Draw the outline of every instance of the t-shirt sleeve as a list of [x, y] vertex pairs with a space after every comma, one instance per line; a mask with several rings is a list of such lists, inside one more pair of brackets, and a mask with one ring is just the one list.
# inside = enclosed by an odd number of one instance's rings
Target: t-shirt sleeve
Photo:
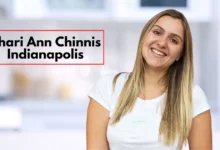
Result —
[[88, 94], [88, 96], [92, 98], [100, 104], [105, 108], [108, 110], [110, 110], [111, 104], [112, 87], [112, 83], [114, 76], [112, 75], [105, 75], [107, 76], [103, 76], [97, 81]]
[[195, 85], [193, 91], [193, 118], [202, 113], [210, 109], [210, 106], [209, 106], [207, 98], [204, 92], [200, 87], [199, 85]]

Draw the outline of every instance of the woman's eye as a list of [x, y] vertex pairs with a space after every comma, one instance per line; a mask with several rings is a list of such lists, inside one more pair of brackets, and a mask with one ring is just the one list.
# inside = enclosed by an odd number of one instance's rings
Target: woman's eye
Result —
[[171, 39], [172, 43], [177, 44], [178, 44], [177, 40], [175, 39]]
[[162, 34], [158, 31], [154, 31], [152, 32], [156, 35], [159, 35]]

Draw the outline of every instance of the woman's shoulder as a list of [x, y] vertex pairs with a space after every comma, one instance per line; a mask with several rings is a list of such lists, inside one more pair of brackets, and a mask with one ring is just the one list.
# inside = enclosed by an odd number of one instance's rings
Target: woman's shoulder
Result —
[[122, 82], [127, 80], [128, 78], [130, 73], [128, 72], [117, 72], [119, 73], [114, 73], [103, 75], [98, 79], [98, 82], [100, 82], [104, 84], [107, 83], [111, 84], [115, 78], [116, 76], [116, 83]]
[[192, 95], [193, 93], [193, 98], [197, 100], [200, 99], [205, 100], [203, 101], [207, 101], [207, 99], [206, 95], [204, 91], [201, 87], [200, 85], [196, 84], [193, 85], [193, 90]]
[[121, 73], [118, 77], [115, 84], [115, 91], [117, 92], [113, 92], [113, 83], [114, 78], [119, 74], [117, 73], [113, 73], [115, 74], [111, 74], [103, 75], [96, 81], [94, 85], [88, 94], [88, 96], [93, 98], [95, 100], [101, 104], [107, 109], [109, 110], [111, 105], [112, 105], [113, 101], [112, 100], [113, 93], [115, 94], [118, 93], [118, 92], [122, 86], [122, 85], [125, 81], [128, 75], [127, 73]]
[[210, 109], [210, 108], [207, 97], [204, 91], [198, 84], [194, 84], [193, 89], [193, 117], [194, 117], [203, 112]]

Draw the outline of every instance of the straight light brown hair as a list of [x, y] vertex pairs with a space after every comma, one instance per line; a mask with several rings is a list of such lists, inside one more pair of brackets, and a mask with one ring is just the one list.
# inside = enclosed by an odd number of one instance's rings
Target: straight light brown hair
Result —
[[[192, 90], [194, 73], [193, 66], [192, 38], [190, 28], [187, 20], [183, 14], [178, 11], [171, 9], [160, 12], [148, 21], [148, 22], [144, 27], [140, 36], [137, 54], [135, 62], [133, 69], [125, 83], [121, 92], [119, 96], [115, 111], [110, 121], [112, 125], [118, 123], [123, 116], [132, 111], [132, 110], [137, 98], [144, 87], [144, 74], [146, 70], [145, 67], [145, 61], [142, 54], [142, 50], [144, 38], [150, 31], [153, 26], [161, 17], [165, 16], [169, 16], [176, 19], [179, 19], [182, 23], [184, 30], [184, 42], [183, 47], [182, 56], [179, 60], [174, 62], [169, 68], [166, 74], [166, 90], [167, 92], [165, 102], [162, 108], [162, 117], [160, 125], [159, 134], [160, 134], [159, 139], [163, 139], [165, 145], [172, 145], [178, 138], [178, 148], [181, 149], [188, 138], [191, 127], [192, 121]], [[114, 77], [113, 82], [113, 91], [117, 79], [121, 73], [119, 73]]]

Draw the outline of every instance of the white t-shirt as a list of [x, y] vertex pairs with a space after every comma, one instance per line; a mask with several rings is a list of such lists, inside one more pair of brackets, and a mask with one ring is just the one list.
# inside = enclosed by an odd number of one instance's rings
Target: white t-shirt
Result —
[[[138, 97], [133, 109], [131, 113], [126, 114], [116, 125], [112, 126], [113, 125], [108, 125], [107, 132], [107, 137], [109, 144], [110, 150], [177, 150], [177, 141], [171, 146], [166, 146], [158, 140], [160, 121], [162, 116], [161, 115], [161, 109], [158, 109], [163, 101], [166, 94], [164, 94], [154, 99], [150, 100], [143, 100]], [[89, 94], [90, 98], [91, 97], [99, 103], [109, 111], [109, 117], [112, 117], [116, 104], [119, 95], [125, 82], [128, 78], [129, 73], [122, 73], [118, 78], [116, 84], [114, 94], [112, 91], [112, 82], [115, 75], [102, 76], [92, 89]], [[196, 84], [193, 89], [193, 117], [194, 117], [203, 112], [210, 109], [207, 99], [202, 89]]]

